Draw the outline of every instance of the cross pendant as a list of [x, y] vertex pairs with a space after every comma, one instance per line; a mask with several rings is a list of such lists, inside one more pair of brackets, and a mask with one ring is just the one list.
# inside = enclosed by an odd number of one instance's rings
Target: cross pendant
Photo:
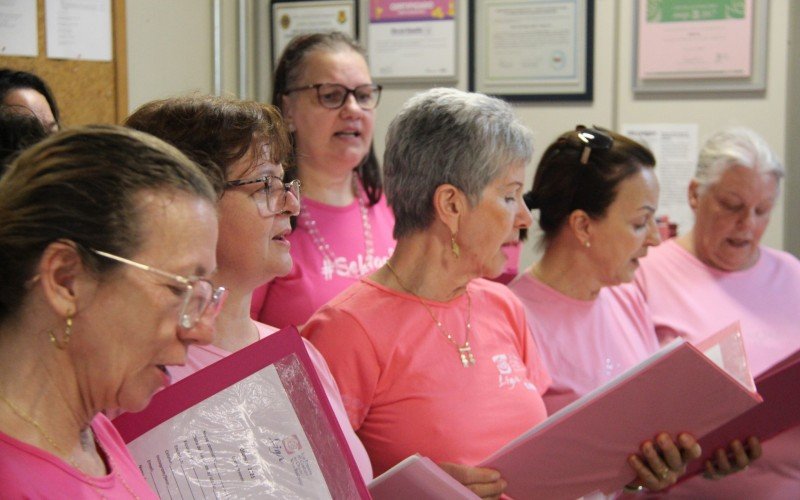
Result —
[[460, 355], [460, 359], [463, 367], [467, 368], [475, 364], [475, 359], [471, 351], [471, 348], [467, 342], [464, 346], [458, 346], [458, 350]]

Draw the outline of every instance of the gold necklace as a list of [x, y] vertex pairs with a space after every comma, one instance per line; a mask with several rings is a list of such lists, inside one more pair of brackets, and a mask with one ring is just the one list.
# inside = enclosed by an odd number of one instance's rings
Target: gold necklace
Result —
[[[65, 457], [68, 462], [76, 469], [86, 474], [78, 465], [76, 461], [69, 456], [42, 427], [35, 419], [20, 409], [10, 401], [1, 393], [0, 398], [12, 411], [16, 415], [21, 419], [30, 424], [40, 433], [55, 451], [61, 456]], [[132, 498], [139, 499], [138, 495], [135, 494], [125, 480], [120, 474], [115, 462], [110, 453], [109, 454], [98, 440], [97, 443], [109, 460], [109, 464]], [[106, 498], [101, 491], [97, 490], [98, 489], [91, 485], [101, 498]], [[95, 441], [93, 433], [92, 441]]]
[[431, 317], [434, 323], [442, 335], [452, 344], [456, 347], [463, 367], [466, 368], [475, 365], [476, 361], [471, 349], [469, 338], [471, 330], [471, 298], [468, 290], [465, 290], [467, 298], [467, 313], [465, 342], [461, 345], [455, 340], [452, 334], [445, 329], [441, 322], [436, 317], [433, 312], [420, 296], [411, 291], [400, 279], [397, 273], [388, 260], [385, 264], [403, 290], [412, 295], [421, 303]]

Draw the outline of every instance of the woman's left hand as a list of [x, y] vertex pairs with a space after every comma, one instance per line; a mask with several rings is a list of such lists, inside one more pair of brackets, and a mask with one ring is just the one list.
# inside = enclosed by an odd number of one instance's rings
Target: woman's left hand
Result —
[[685, 473], [688, 462], [699, 458], [701, 454], [701, 449], [695, 438], [686, 432], [677, 436], [677, 444], [668, 433], [660, 433], [654, 441], [647, 440], [640, 447], [641, 456], [632, 454], [628, 460], [629, 465], [637, 473], [638, 479], [626, 486], [626, 490], [644, 488], [654, 491], [661, 490], [675, 484], [680, 476]]
[[745, 470], [753, 461], [761, 457], [762, 453], [760, 442], [755, 436], [751, 436], [744, 445], [739, 439], [732, 440], [727, 450], [723, 448], [717, 450], [712, 458], [706, 461], [704, 477], [713, 480], [720, 479], [734, 473]]

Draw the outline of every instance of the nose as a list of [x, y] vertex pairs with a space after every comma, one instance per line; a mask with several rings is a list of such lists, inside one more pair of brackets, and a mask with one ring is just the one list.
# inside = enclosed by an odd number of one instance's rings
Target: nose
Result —
[[192, 328], [185, 329], [178, 325], [178, 334], [180, 339], [187, 344], [192, 344], [207, 345], [213, 342], [215, 337], [215, 318], [209, 314], [203, 314], [197, 322]]
[[738, 223], [740, 227], [745, 229], [749, 229], [755, 226], [756, 219], [757, 215], [756, 216], [755, 208], [748, 208], [744, 210], [743, 209], [742, 214], [739, 218]]
[[519, 197], [517, 205], [517, 213], [515, 219], [515, 227], [518, 229], [527, 228], [531, 227], [533, 222], [533, 218], [530, 211], [525, 203], [521, 197]]
[[648, 229], [647, 236], [645, 242], [645, 246], [658, 246], [661, 242], [661, 234], [659, 230], [658, 225], [654, 217], [651, 217], [648, 222]]
[[283, 215], [298, 216], [300, 209], [300, 195], [296, 195], [290, 190], [285, 191], [285, 200], [284, 209], [282, 213]]
[[349, 91], [345, 98], [345, 100], [340, 110], [345, 116], [352, 115], [360, 115], [364, 110], [360, 106], [357, 101], [354, 92]]

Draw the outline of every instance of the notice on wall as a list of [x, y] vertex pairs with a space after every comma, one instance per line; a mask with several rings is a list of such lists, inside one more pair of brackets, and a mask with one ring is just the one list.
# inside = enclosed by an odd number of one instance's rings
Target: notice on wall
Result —
[[29, 0], [1, 0], [0, 5], [0, 54], [7, 56], [23, 56], [34, 57], [38, 55], [37, 3]]
[[657, 164], [655, 169], [660, 185], [659, 207], [656, 214], [669, 216], [670, 221], [678, 224], [678, 234], [683, 234], [690, 230], [694, 223], [694, 215], [688, 203], [687, 193], [689, 184], [694, 175], [698, 152], [698, 124], [626, 124], [621, 127], [621, 133], [641, 143], [650, 149], [656, 157]]
[[111, 5], [110, 0], [45, 0], [45, 17], [47, 57], [57, 59], [72, 59], [96, 61], [112, 61], [112, 34]]

